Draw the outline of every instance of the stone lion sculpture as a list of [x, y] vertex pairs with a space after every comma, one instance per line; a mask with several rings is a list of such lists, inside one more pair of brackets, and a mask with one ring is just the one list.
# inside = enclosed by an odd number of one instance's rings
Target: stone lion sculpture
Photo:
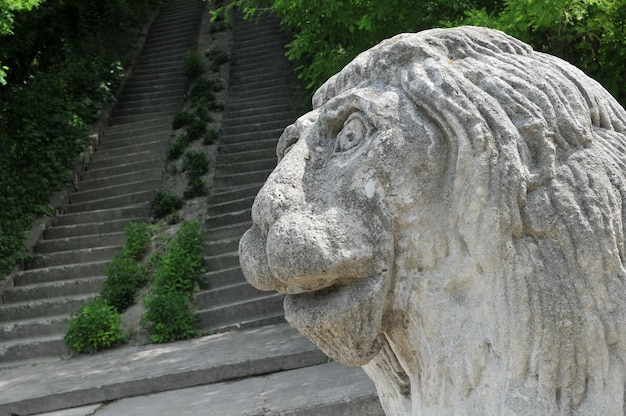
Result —
[[279, 163], [254, 201], [252, 212], [253, 225], [240, 242], [240, 261], [247, 280], [258, 289], [285, 292], [285, 315], [288, 322], [340, 363], [362, 367], [375, 382], [385, 411], [392, 415], [623, 415], [626, 378], [626, 312], [624, 222], [626, 211], [626, 112], [600, 85], [561, 59], [533, 51], [529, 46], [498, 31], [473, 26], [398, 35], [364, 52], [315, 92], [312, 110], [286, 129], [278, 143]]

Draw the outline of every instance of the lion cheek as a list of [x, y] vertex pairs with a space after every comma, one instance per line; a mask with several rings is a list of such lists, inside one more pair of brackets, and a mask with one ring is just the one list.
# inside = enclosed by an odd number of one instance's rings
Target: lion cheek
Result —
[[299, 295], [287, 295], [284, 303], [286, 320], [301, 333], [315, 343], [326, 354], [344, 365], [357, 366], [365, 365], [380, 352], [383, 344], [380, 337], [385, 300], [389, 285], [389, 272], [362, 279], [351, 285], [326, 289], [317, 292]]

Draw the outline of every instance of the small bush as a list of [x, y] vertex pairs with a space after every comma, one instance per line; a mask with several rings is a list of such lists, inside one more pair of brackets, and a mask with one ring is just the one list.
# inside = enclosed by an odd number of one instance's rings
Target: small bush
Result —
[[215, 97], [213, 93], [217, 87], [216, 83], [210, 79], [205, 77], [201, 77], [193, 83], [189, 91], [188, 95], [190, 100], [194, 106], [202, 106], [212, 101], [215, 101]]
[[120, 314], [102, 298], [96, 297], [89, 303], [83, 306], [76, 312], [71, 315], [67, 331], [64, 337], [64, 342], [69, 349], [77, 353], [92, 353], [104, 349], [114, 347], [122, 343], [126, 338], [122, 325], [122, 318]]
[[206, 181], [201, 178], [194, 178], [189, 180], [187, 186], [183, 193], [184, 199], [191, 199], [207, 195], [208, 191], [206, 187]]
[[190, 125], [188, 125], [186, 130], [189, 141], [194, 141], [202, 137], [205, 132], [207, 128], [206, 123], [199, 119], [195, 119]]
[[195, 117], [199, 120], [206, 124], [206, 123], [214, 121], [211, 115], [206, 108], [202, 107], [197, 107], [194, 112]]
[[195, 50], [191, 50], [186, 52], [184, 56], [184, 70], [186, 77], [190, 80], [194, 80], [198, 78], [204, 71], [201, 55]]
[[197, 288], [198, 284], [204, 273], [202, 262], [203, 255], [202, 248], [203, 232], [198, 221], [194, 221], [182, 224], [174, 239], [170, 241], [165, 252], [159, 256], [155, 274], [155, 280], [154, 291], [144, 298], [143, 303], [146, 310], [142, 318], [142, 325], [149, 331], [151, 341], [156, 343], [169, 342], [192, 337], [198, 335], [198, 319], [193, 313], [190, 297]]
[[135, 260], [141, 260], [146, 252], [151, 236], [151, 232], [150, 225], [146, 223], [130, 223], [125, 228], [126, 239], [122, 251], [123, 255], [131, 258]]
[[219, 136], [219, 132], [217, 130], [213, 129], [208, 129], [203, 138], [203, 143], [204, 145], [208, 145], [212, 144], [216, 142]]
[[208, 159], [206, 155], [203, 151], [199, 150], [189, 150], [185, 152], [182, 164], [182, 170], [187, 172], [187, 174], [190, 180], [200, 177], [208, 172]]
[[205, 271], [202, 264], [203, 256], [202, 247], [203, 233], [198, 222], [194, 221], [184, 223], [179, 230], [175, 238], [169, 243], [166, 254], [161, 258], [158, 266], [155, 272], [155, 288], [158, 294], [173, 292], [183, 293], [189, 296], [193, 293], [197, 286]]
[[143, 303], [146, 310], [141, 321], [143, 327], [149, 332], [151, 341], [155, 343], [164, 343], [191, 338], [198, 335], [198, 320], [192, 311], [192, 306], [189, 298], [185, 294], [173, 292], [167, 292], [160, 294], [152, 293], [144, 298]]
[[194, 120], [194, 115], [187, 111], [181, 111], [174, 116], [172, 123], [172, 128], [173, 130], [177, 130], [181, 128], [191, 124]]
[[169, 215], [182, 208], [183, 204], [183, 200], [179, 197], [160, 190], [154, 196], [151, 201], [151, 210], [153, 215], [155, 219], [160, 219], [165, 217]]
[[105, 272], [106, 278], [103, 283], [100, 292], [102, 297], [111, 307], [115, 308], [117, 312], [122, 313], [133, 304], [138, 290], [148, 282], [149, 278], [149, 274], [145, 267], [142, 263], [123, 255], [118, 255], [113, 258], [112, 262], [107, 265]]
[[209, 57], [212, 61], [214, 63], [218, 65], [221, 65], [229, 61], [229, 57], [227, 53], [219, 49], [215, 48], [213, 48], [207, 53], [207, 57]]
[[179, 135], [176, 139], [170, 146], [167, 152], [167, 156], [168, 160], [174, 160], [178, 158], [183, 154], [184, 150], [189, 144], [189, 138], [185, 135]]

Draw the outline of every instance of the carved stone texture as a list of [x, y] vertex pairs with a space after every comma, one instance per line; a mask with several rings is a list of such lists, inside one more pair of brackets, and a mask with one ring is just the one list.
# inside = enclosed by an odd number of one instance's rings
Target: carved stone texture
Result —
[[376, 384], [387, 415], [623, 415], [626, 374], [626, 312], [624, 222], [626, 211], [626, 112], [601, 86], [574, 67], [555, 57], [533, 51], [529, 46], [498, 31], [473, 26], [398, 35], [364, 52], [320, 88], [313, 98], [314, 109], [286, 129], [278, 144], [279, 163], [256, 198], [252, 211], [253, 225], [240, 242], [241, 265], [249, 282], [259, 289], [284, 292], [286, 320], [331, 357], [344, 364], [363, 367]]

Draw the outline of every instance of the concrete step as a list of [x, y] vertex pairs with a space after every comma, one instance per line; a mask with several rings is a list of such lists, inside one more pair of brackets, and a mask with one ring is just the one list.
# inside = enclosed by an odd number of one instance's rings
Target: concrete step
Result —
[[104, 275], [96, 277], [58, 281], [47, 283], [41, 283], [32, 285], [20, 286], [5, 290], [3, 293], [3, 301], [7, 304], [25, 302], [46, 299], [51, 297], [55, 298], [67, 296], [98, 293], [104, 279]]
[[216, 289], [224, 286], [228, 286], [237, 283], [247, 283], [239, 266], [226, 269], [211, 271], [205, 273], [205, 282], [200, 285], [202, 291], [203, 290]]
[[116, 232], [115, 233], [88, 235], [71, 237], [56, 239], [39, 241], [34, 248], [34, 251], [39, 254], [52, 253], [90, 248], [117, 246], [122, 245], [125, 240], [125, 232]]
[[[39, 254], [25, 261], [25, 269], [28, 270], [55, 266], [88, 262], [92, 261], [109, 260], [121, 249], [122, 245], [114, 245], [114, 246], [87, 248], [82, 248], [75, 250], [57, 252], [46, 254]], [[77, 237], [68, 237], [72, 239]]]
[[228, 175], [216, 175], [214, 178], [213, 184], [215, 188], [219, 188], [233, 186], [238, 186], [251, 184], [256, 183], [259, 181], [264, 181], [270, 175], [274, 168], [270, 168], [268, 169], [262, 169], [255, 171], [251, 171], [243, 173], [232, 174]]
[[205, 225], [209, 230], [233, 224], [244, 223], [242, 222], [250, 221], [251, 215], [251, 205], [250, 207], [237, 211], [228, 211], [218, 215], [213, 215], [205, 220]]
[[168, 147], [168, 141], [169, 135], [162, 134], [161, 138], [150, 135], [146, 137], [146, 140], [137, 141], [136, 137], [134, 141], [128, 140], [109, 144], [108, 148], [99, 146], [93, 156], [92, 161], [103, 160], [122, 157], [129, 154], [136, 154], [142, 152], [142, 151], [161, 152]]
[[276, 167], [277, 161], [277, 157], [270, 157], [272, 158], [263, 159], [259, 158], [255, 160], [225, 163], [221, 163], [216, 166], [216, 171], [218, 175], [235, 174], [239, 173], [242, 174], [248, 172], [271, 169], [272, 170]]
[[292, 110], [269, 113], [254, 114], [234, 116], [231, 112], [226, 119], [227, 127], [251, 126], [249, 128], [257, 128], [259, 124], [275, 121], [274, 122], [282, 121], [282, 125], [277, 127], [283, 127], [290, 124], [294, 121], [293, 112]]
[[181, 96], [179, 101], [169, 100], [169, 102], [160, 103], [144, 101], [139, 103], [133, 101], [132, 106], [124, 107], [120, 106], [115, 109], [112, 116], [115, 120], [126, 120], [134, 116], [142, 116], [158, 114], [170, 114], [175, 113], [182, 108], [183, 101]]
[[116, 104], [114, 112], [115, 114], [120, 115], [147, 112], [146, 109], [151, 111], [155, 108], [161, 108], [167, 111], [178, 109], [182, 107], [183, 99], [178, 95], [174, 97], [148, 98], [140, 99], [126, 99]]
[[232, 303], [204, 309], [197, 310], [195, 315], [199, 318], [201, 328], [208, 329], [213, 329], [235, 325], [240, 322], [252, 320], [280, 314], [283, 309], [283, 295], [274, 293], [268, 294], [266, 293], [256, 298], [240, 300]]
[[[60, 215], [55, 217], [53, 229], [46, 230], [45, 238], [59, 238], [77, 235], [90, 234], [94, 234], [104, 232], [113, 232], [108, 230], [103, 230], [99, 227], [108, 227], [108, 222], [114, 222], [118, 225], [125, 221], [136, 221], [139, 219], [147, 218], [150, 214], [150, 209], [148, 203], [140, 205], [129, 207], [99, 210], [95, 210], [88, 213], [77, 213]], [[97, 232], [84, 232], [83, 227], [91, 229]]]
[[286, 82], [282, 85], [278, 85], [275, 87], [261, 88], [253, 90], [245, 91], [238, 93], [233, 93], [229, 95], [229, 102], [237, 102], [244, 101], [248, 102], [256, 100], [264, 100], [269, 101], [270, 104], [279, 103], [282, 101], [286, 101], [291, 102], [293, 99], [293, 92], [288, 88], [289, 84]]
[[[247, 84], [251, 84], [266, 80], [283, 79], [291, 79], [293, 72], [291, 68], [286, 67], [265, 71], [267, 72], [259, 71], [255, 71], [237, 72], [233, 74], [229, 82], [230, 86], [237, 92], [237, 89], [246, 85]], [[287, 101], [282, 104], [288, 103], [293, 105], [292, 101]]]
[[[39, 284], [50, 282], [59, 281], [89, 277], [93, 277], [102, 276], [109, 261], [100, 260], [87, 263], [82, 263], [54, 266], [43, 268], [22, 271], [18, 272], [15, 278], [15, 286], [21, 286]], [[1, 315], [0, 320], [2, 320]]]
[[238, 199], [228, 201], [217, 204], [213, 204], [209, 206], [207, 211], [209, 216], [217, 216], [226, 214], [232, 212], [238, 212], [247, 210], [251, 209], [255, 197], [254, 195], [248, 196]]
[[167, 100], [174, 99], [178, 100], [180, 97], [179, 90], [168, 90], [149, 92], [143, 93], [139, 92], [135, 92], [124, 90], [117, 105], [121, 105], [126, 103], [130, 104], [137, 101], [148, 100], [161, 100], [159, 99]]
[[123, 231], [128, 224], [134, 222], [144, 222], [147, 218], [149, 209], [145, 208], [146, 214], [144, 217], [132, 217], [116, 220], [95, 222], [83, 223], [78, 223], [74, 225], [56, 226], [46, 229], [44, 233], [44, 239], [57, 239], [77, 236], [99, 234], [103, 234], [119, 232]]
[[124, 125], [111, 126], [107, 127], [105, 134], [103, 138], [103, 142], [111, 140], [123, 139], [134, 136], [139, 136], [151, 134], [159, 134], [170, 130], [171, 120], [169, 119], [157, 118], [155, 119], [147, 120], [139, 122], [131, 123]]
[[125, 155], [127, 146], [137, 146], [150, 145], [155, 142], [160, 142], [164, 144], [168, 144], [168, 141], [171, 136], [171, 122], [166, 125], [162, 126], [159, 131], [145, 134], [137, 134], [131, 133], [122, 137], [116, 136], [112, 137], [108, 136], [103, 137], [102, 142], [98, 144], [94, 156], [99, 152], [124, 151]]
[[203, 252], [205, 256], [213, 256], [227, 253], [239, 250], [238, 249], [239, 241], [240, 237], [232, 237], [227, 239], [212, 241], [208, 241], [203, 243]]
[[214, 308], [246, 300], [250, 300], [262, 297], [267, 296], [268, 292], [262, 292], [258, 290], [251, 285], [244, 281], [245, 282], [238, 282], [227, 286], [223, 286], [215, 289], [206, 290], [198, 292], [194, 296], [200, 310]]
[[218, 162], [228, 163], [232, 162], [236, 162], [254, 159], [254, 155], [258, 155], [258, 158], [265, 159], [276, 157], [276, 148], [279, 138], [271, 138], [269, 139], [243, 142], [228, 144], [221, 144], [218, 149], [219, 153]]
[[[327, 362], [327, 358], [311, 343], [286, 324], [281, 324], [244, 331], [208, 336], [184, 342], [123, 348], [98, 354], [80, 356], [67, 360], [46, 361], [35, 366], [27, 365], [0, 371], [0, 407], [2, 416], [10, 414], [26, 415], [48, 412], [168, 391], [223, 382], [230, 384], [235, 380], [321, 364]], [[185, 414], [206, 414], [209, 407], [211, 414], [218, 414], [203, 401], [210, 396], [213, 403], [229, 400], [224, 396], [202, 395], [196, 397], [195, 401], [203, 400], [202, 410], [197, 409]], [[124, 409], [110, 408], [108, 415], [127, 415], [140, 416], [140, 408], [134, 406]], [[164, 411], [150, 409], [146, 415], [184, 414], [184, 408]]]
[[206, 237], [207, 241], [214, 240], [221, 240], [235, 237], [240, 236], [252, 226], [252, 222], [248, 219], [249, 220], [240, 223], [227, 225], [218, 227], [214, 227], [207, 230]]
[[161, 180], [160, 178], [153, 178], [140, 181], [127, 183], [117, 184], [94, 189], [74, 192], [69, 195], [70, 203], [82, 203], [90, 201], [138, 192], [151, 190], [160, 188]]
[[0, 305], [0, 322], [20, 320], [25, 319], [39, 317], [65, 314], [69, 314], [77, 310], [84, 304], [93, 298], [96, 293], [90, 294], [83, 294], [53, 298]]
[[95, 170], [107, 168], [117, 167], [121, 165], [124, 165], [152, 160], [162, 157], [164, 152], [163, 151], [159, 152], [152, 150], [148, 150], [146, 151], [140, 151], [136, 153], [128, 154], [121, 156], [115, 156], [110, 158], [94, 160], [88, 164], [88, 170]]
[[227, 111], [236, 111], [244, 109], [253, 109], [280, 105], [286, 102], [292, 102], [292, 99], [286, 100], [284, 96], [275, 97], [273, 96], [251, 97], [253, 98], [248, 97], [244, 94], [237, 94], [228, 98], [226, 105]]
[[134, 416], [169, 415], [181, 414], [190, 415], [204, 414], [205, 409], [211, 409], [211, 414], [225, 416], [255, 415], [276, 416], [282, 415], [299, 416], [385, 416], [378, 399], [374, 385], [361, 368], [349, 368], [333, 362], [310, 367], [278, 372], [268, 375], [162, 393], [148, 397], [129, 398], [108, 405], [97, 412], [98, 416], [114, 416], [132, 413]]
[[55, 316], [42, 317], [13, 321], [0, 323], [0, 343], [23, 338], [30, 338], [40, 336], [45, 336], [65, 333], [69, 319], [69, 315], [64, 314]]
[[203, 262], [203, 263], [207, 270], [216, 270], [227, 269], [239, 266], [239, 256], [237, 251], [233, 251], [235, 252], [231, 252], [213, 256], [205, 256]]
[[215, 205], [237, 200], [244, 198], [251, 197], [255, 197], [256, 195], [263, 185], [263, 183], [257, 183], [242, 187], [236, 188], [229, 190], [217, 190], [211, 197], [211, 205]]
[[[229, 124], [222, 129], [224, 135], [233, 135], [242, 133], [262, 131], [283, 129], [294, 121], [290, 118], [282, 118], [277, 116], [268, 121], [267, 122], [267, 117], [258, 119], [259, 121], [247, 121], [252, 118], [234, 120], [228, 123]], [[260, 121], [265, 119], [266, 121]]]
[[253, 108], [245, 108], [237, 110], [232, 109], [227, 106], [224, 117], [225, 122], [227, 122], [232, 118], [244, 117], [251, 116], [262, 115], [266, 116], [270, 116], [277, 113], [290, 113], [295, 116], [293, 105], [292, 103], [277, 104], [279, 105], [261, 107]]
[[142, 181], [160, 180], [162, 175], [162, 168], [155, 168], [138, 171], [124, 174], [111, 176], [103, 178], [91, 180], [86, 180], [82, 181], [77, 184], [77, 191], [87, 191], [137, 182]]
[[222, 134], [222, 144], [225, 145], [239, 144], [249, 142], [259, 141], [266, 140], [278, 140], [284, 131], [284, 127], [279, 128], [270, 130], [256, 131], [247, 132], [235, 134]]
[[70, 205], [66, 207], [66, 213], [74, 213], [107, 209], [129, 207], [144, 204], [148, 201], [150, 201], [156, 190], [143, 191], [131, 194], [114, 197], [106, 198]]
[[54, 335], [40, 336], [24, 339], [14, 340], [0, 343], [0, 364], [3, 364], [19, 360], [30, 359], [41, 357], [60, 356], [67, 354], [67, 349], [64, 344], [63, 338], [63, 334], [52, 334]]
[[143, 112], [139, 114], [125, 115], [121, 115], [114, 113], [110, 119], [108, 123], [112, 126], [119, 125], [123, 125], [140, 121], [154, 119], [155, 117], [164, 118], [171, 118], [178, 111], [182, 108], [182, 101], [181, 105], [175, 106], [167, 110], [161, 110], [160, 108], [154, 111], [149, 111]]
[[154, 158], [110, 167], [83, 171], [81, 174], [81, 178], [86, 181], [106, 178], [114, 176], [138, 172], [143, 171], [157, 167], [162, 167], [165, 161], [164, 157]]

